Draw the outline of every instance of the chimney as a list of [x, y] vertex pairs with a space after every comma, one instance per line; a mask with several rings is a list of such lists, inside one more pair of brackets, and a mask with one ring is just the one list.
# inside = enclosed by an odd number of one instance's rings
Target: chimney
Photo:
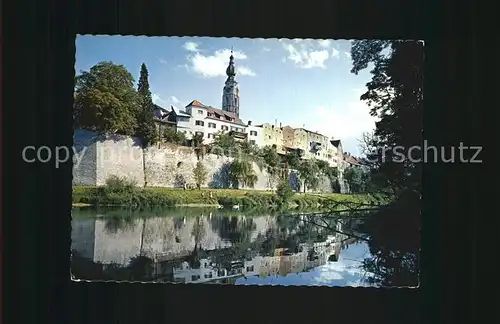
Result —
[[282, 128], [282, 123], [280, 121], [279, 126], [280, 124], [280, 128]]
[[248, 126], [251, 126], [252, 125], [252, 121], [248, 121]]

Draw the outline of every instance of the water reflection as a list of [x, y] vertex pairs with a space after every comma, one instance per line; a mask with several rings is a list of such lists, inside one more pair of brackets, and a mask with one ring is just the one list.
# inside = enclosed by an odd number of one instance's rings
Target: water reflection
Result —
[[[201, 211], [172, 210], [170, 215], [155, 216], [147, 215], [133, 215], [123, 211], [115, 211], [92, 218], [79, 218], [79, 211], [74, 212], [72, 239], [72, 272], [75, 279], [98, 280], [116, 280], [157, 281], [181, 283], [206, 283], [280, 285], [378, 286], [391, 285], [392, 281], [379, 280], [384, 276], [379, 267], [392, 265], [381, 257], [380, 249], [373, 246], [371, 237], [381, 239], [369, 231], [373, 227], [374, 217], [327, 217], [323, 215], [261, 215], [257, 216], [223, 215], [219, 210]], [[415, 268], [415, 272], [398, 281], [398, 285], [412, 285], [416, 282], [411, 275], [419, 276]], [[406, 266], [417, 267], [410, 262]]]

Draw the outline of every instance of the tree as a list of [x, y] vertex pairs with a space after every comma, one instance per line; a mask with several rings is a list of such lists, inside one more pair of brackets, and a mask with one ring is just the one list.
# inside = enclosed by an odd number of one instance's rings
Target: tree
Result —
[[180, 145], [184, 144], [186, 142], [186, 138], [184, 133], [176, 131], [175, 128], [171, 127], [166, 127], [163, 132], [162, 135], [164, 140], [171, 143], [175, 144]]
[[233, 184], [233, 186], [238, 187], [241, 185], [245, 187], [254, 187], [258, 179], [253, 168], [252, 163], [246, 160], [239, 159], [235, 159], [231, 164], [229, 169], [229, 173], [228, 175], [230, 180]]
[[288, 202], [290, 198], [294, 195], [294, 191], [290, 185], [289, 181], [285, 180], [282, 180], [277, 187], [276, 194], [278, 197], [281, 203], [284, 204]]
[[352, 193], [363, 193], [367, 191], [369, 178], [368, 177], [368, 173], [363, 171], [360, 167], [348, 167], [344, 172], [344, 177], [347, 181], [349, 185], [350, 189]]
[[250, 155], [257, 155], [259, 150], [258, 146], [256, 144], [249, 141], [239, 141], [238, 143], [241, 150], [243, 154]]
[[299, 152], [296, 150], [292, 150], [285, 155], [284, 159], [286, 163], [287, 163], [289, 168], [293, 169], [297, 169], [299, 166], [301, 160], [301, 156]]
[[148, 71], [144, 62], [141, 66], [140, 76], [138, 84], [138, 91], [140, 102], [140, 106], [137, 117], [137, 130], [136, 134], [141, 140], [143, 148], [155, 143], [158, 138], [157, 130], [154, 119], [152, 95], [149, 87], [148, 76]]
[[230, 156], [234, 156], [234, 151], [238, 149], [238, 144], [235, 138], [228, 133], [217, 132], [214, 139], [210, 145], [211, 150], [214, 154]]
[[200, 159], [200, 157], [203, 157], [206, 150], [206, 148], [204, 142], [203, 135], [201, 134], [196, 134], [192, 137], [191, 141], [191, 145], [193, 148], [196, 154], [198, 159]]
[[302, 160], [299, 165], [297, 169], [299, 178], [304, 184], [303, 192], [305, 193], [307, 188], [311, 190], [315, 190], [319, 184], [319, 176], [321, 172], [315, 159], [310, 159], [308, 160]]
[[193, 170], [193, 176], [198, 189], [201, 189], [201, 186], [206, 182], [208, 173], [206, 169], [201, 161], [198, 161], [194, 169]]
[[281, 159], [277, 152], [276, 148], [269, 146], [264, 146], [260, 151], [260, 156], [262, 157], [265, 164], [267, 168], [267, 171], [269, 175], [269, 184], [272, 188], [279, 177], [281, 169], [280, 166]]
[[[362, 95], [360, 99], [366, 101], [371, 108], [370, 114], [379, 118], [373, 138], [369, 142], [367, 146], [377, 148], [366, 157], [371, 163], [372, 177], [380, 189], [390, 189], [391, 193], [395, 194], [408, 188], [421, 190], [421, 163], [412, 163], [409, 159], [399, 160], [395, 153], [403, 153], [404, 157], [409, 157], [409, 149], [416, 146], [420, 147], [422, 143], [423, 89], [423, 66], [424, 58], [423, 43], [416, 41], [357, 40], [352, 42], [351, 51], [353, 66], [351, 72], [356, 74], [367, 67], [369, 63], [373, 63], [372, 78], [367, 84], [367, 92]], [[421, 151], [413, 150], [412, 158], [418, 158]], [[393, 148], [398, 148], [399, 152], [395, 152]]]
[[92, 67], [88, 71], [82, 71], [80, 75], [76, 76], [75, 84], [74, 119], [75, 127], [87, 129], [96, 131], [100, 133], [114, 133], [126, 135], [134, 135], [137, 124], [136, 118], [139, 105], [139, 98], [137, 92], [134, 88], [134, 78], [126, 69], [123, 65], [117, 65], [111, 62], [100, 62]]

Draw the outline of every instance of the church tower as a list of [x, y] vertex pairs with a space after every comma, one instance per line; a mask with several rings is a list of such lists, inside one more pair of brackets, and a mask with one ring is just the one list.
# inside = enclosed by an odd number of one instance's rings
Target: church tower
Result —
[[235, 113], [238, 118], [239, 116], [239, 91], [237, 82], [235, 80], [236, 71], [234, 66], [234, 62], [233, 51], [231, 53], [229, 64], [226, 70], [227, 78], [223, 91], [222, 104], [222, 110], [225, 111]]

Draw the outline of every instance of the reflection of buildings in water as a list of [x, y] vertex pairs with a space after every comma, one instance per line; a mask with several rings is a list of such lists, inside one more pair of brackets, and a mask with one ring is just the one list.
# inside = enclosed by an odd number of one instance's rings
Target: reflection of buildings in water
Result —
[[229, 269], [219, 267], [209, 259], [204, 259], [200, 260], [200, 268], [192, 268], [188, 262], [182, 262], [179, 267], [174, 268], [174, 282], [181, 283], [203, 283], [218, 280], [222, 280], [230, 278], [238, 278], [244, 276], [250, 276], [255, 275], [259, 272], [260, 260], [261, 257], [259, 256], [249, 261], [233, 261], [233, 263]]
[[[184, 218], [160, 217], [161, 218], [138, 219], [113, 233], [106, 229], [106, 222], [102, 220], [73, 221], [72, 247], [85, 257], [104, 264], [115, 263], [126, 266], [130, 259], [138, 255], [146, 256], [154, 260], [153, 277], [157, 279], [178, 282], [230, 282], [242, 276], [262, 276], [279, 275], [284, 276], [290, 273], [303, 272], [325, 264], [329, 261], [337, 261], [342, 247], [355, 241], [344, 234], [337, 233], [327, 236], [326, 241], [309, 244], [299, 244], [299, 253], [292, 253], [285, 248], [275, 250], [273, 256], [257, 256], [249, 260], [235, 261], [230, 269], [222, 269], [207, 259], [202, 259], [198, 269], [191, 268], [187, 262], [174, 261], [180, 260], [190, 255], [194, 251], [196, 242], [198, 249], [208, 251], [229, 247], [233, 245], [227, 240], [221, 238], [216, 217], [188, 217]], [[263, 217], [252, 217], [254, 229], [250, 234], [250, 240], [255, 240], [259, 234], [265, 234], [267, 230], [276, 227], [276, 220], [268, 215]], [[342, 226], [339, 222], [335, 230], [342, 232]], [[197, 233], [198, 243], [195, 239], [193, 232]]]
[[[138, 255], [143, 255], [155, 259], [172, 259], [184, 257], [190, 254], [195, 248], [196, 243], [198, 248], [204, 250], [213, 250], [229, 247], [233, 244], [219, 235], [215, 217], [192, 217], [180, 218], [164, 217], [141, 219], [136, 219], [122, 228], [112, 231], [106, 228], [106, 221], [101, 219], [85, 220], [74, 221], [72, 225], [72, 249], [77, 251], [84, 257], [103, 264], [114, 263], [125, 266], [129, 263], [130, 259]], [[275, 227], [275, 220], [270, 216], [246, 218], [253, 221], [256, 227], [251, 233], [251, 240], [255, 240], [259, 233], [263, 234], [270, 228]], [[193, 231], [198, 233], [199, 242], [196, 242]], [[239, 218], [237, 222], [243, 222], [243, 218]]]

